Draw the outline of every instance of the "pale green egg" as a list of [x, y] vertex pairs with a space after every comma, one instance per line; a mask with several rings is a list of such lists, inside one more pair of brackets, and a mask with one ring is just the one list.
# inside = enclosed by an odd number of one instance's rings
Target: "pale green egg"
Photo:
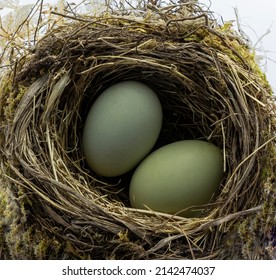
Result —
[[84, 127], [82, 140], [83, 146], [83, 153], [88, 164], [97, 174], [109, 177], [122, 175], [136, 166], [150, 151], [154, 145], [159, 135], [162, 124], [162, 108], [159, 100], [155, 92], [149, 87], [142, 83], [134, 81], [125, 81], [116, 84], [110, 87], [100, 94], [92, 106], [87, 116]]
[[131, 180], [129, 192], [130, 201], [132, 208], [146, 209], [171, 214], [176, 214], [187, 217], [195, 217], [200, 215], [205, 204], [209, 203], [210, 199], [218, 192], [220, 184], [224, 174], [223, 169], [223, 153], [219, 148], [212, 144], [204, 141], [196, 140], [182, 140], [184, 141], [175, 142], [162, 147], [152, 153], [142, 161], [135, 171]]

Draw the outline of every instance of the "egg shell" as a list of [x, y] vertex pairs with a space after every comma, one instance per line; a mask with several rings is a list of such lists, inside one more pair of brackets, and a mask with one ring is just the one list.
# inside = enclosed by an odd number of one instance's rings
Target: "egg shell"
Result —
[[97, 174], [108, 177], [118, 176], [127, 172], [136, 166], [150, 151], [154, 145], [159, 135], [162, 124], [162, 108], [159, 100], [156, 94], [151, 88], [144, 84], [136, 81], [125, 81], [116, 84], [110, 87], [100, 94], [92, 106], [88, 114], [84, 125], [82, 142], [83, 144], [83, 153], [88, 164]]
[[[203, 205], [208, 203], [214, 194], [218, 192], [219, 186], [224, 174], [223, 169], [223, 155], [221, 150], [213, 144], [204, 141], [196, 140], [184, 140], [169, 144], [160, 148], [152, 153], [142, 161], [133, 174], [130, 185], [129, 194], [131, 206], [134, 208], [145, 209], [150, 209], [159, 212], [178, 215], [188, 217], [197, 217], [202, 213]], [[177, 213], [180, 211], [193, 206], [193, 208]]]

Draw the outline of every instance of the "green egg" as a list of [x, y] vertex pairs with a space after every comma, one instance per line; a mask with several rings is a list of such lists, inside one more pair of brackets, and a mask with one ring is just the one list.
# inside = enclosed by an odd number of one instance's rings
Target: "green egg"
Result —
[[142, 161], [135, 171], [131, 180], [129, 192], [130, 201], [132, 208], [145, 209], [150, 209], [154, 211], [171, 214], [175, 214], [186, 217], [196, 217], [200, 215], [205, 204], [209, 203], [211, 198], [218, 193], [219, 187], [224, 174], [223, 169], [223, 153], [219, 148], [212, 144], [204, 141], [196, 140], [182, 140], [184, 141], [175, 142], [160, 148], [152, 153]]
[[100, 175], [108, 177], [118, 176], [127, 172], [136, 166], [150, 151], [154, 145], [159, 135], [162, 124], [162, 108], [159, 100], [155, 92], [145, 84], [134, 81], [125, 81], [116, 84], [105, 90], [96, 100], [92, 106], [85, 121], [82, 138], [83, 152], [86, 160], [91, 169]]

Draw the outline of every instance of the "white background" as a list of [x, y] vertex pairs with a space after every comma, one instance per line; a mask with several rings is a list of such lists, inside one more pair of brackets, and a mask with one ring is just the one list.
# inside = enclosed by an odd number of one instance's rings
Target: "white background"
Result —
[[[210, 10], [216, 12], [216, 17], [222, 16], [224, 21], [235, 20], [236, 22], [236, 16], [233, 8], [237, 8], [239, 16], [239, 20], [243, 31], [250, 37], [252, 44], [256, 51], [256, 54], [262, 56], [263, 58], [260, 63], [262, 69], [266, 74], [269, 81], [275, 93], [276, 93], [276, 0], [211, 0], [212, 4]], [[211, 2], [208, 0], [199, 0], [209, 6]]]
[[[269, 81], [275, 93], [276, 93], [276, 23], [276, 1], [272, 0], [200, 0], [199, 2], [203, 3], [210, 7], [211, 4], [210, 10], [215, 12], [215, 16], [219, 19], [222, 17], [224, 21], [232, 20], [236, 21], [236, 16], [234, 10], [235, 6], [237, 8], [239, 16], [239, 21], [244, 32], [249, 36], [252, 43], [252, 47], [256, 50], [256, 55], [263, 57], [263, 58], [260, 62], [262, 69], [266, 74]], [[33, 0], [20, 0], [20, 5], [32, 3], [37, 3]], [[44, 3], [56, 3], [58, 0], [45, 0]], [[72, 2], [77, 3], [82, 2], [79, 0], [71, 1], [67, 1], [70, 3]], [[0, 10], [0, 15], [3, 14], [3, 10]], [[267, 33], [268, 35], [262, 36]]]

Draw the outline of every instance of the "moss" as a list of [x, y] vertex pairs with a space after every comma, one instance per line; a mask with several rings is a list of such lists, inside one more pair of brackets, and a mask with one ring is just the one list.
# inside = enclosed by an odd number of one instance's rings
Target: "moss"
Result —
[[272, 90], [266, 77], [265, 73], [261, 70], [260, 66], [256, 62], [256, 55], [255, 50], [251, 48], [247, 44], [241, 43], [240, 39], [234, 31], [233, 32], [232, 22], [226, 22], [224, 25], [220, 26], [213, 30], [215, 32], [207, 32], [203, 29], [199, 29], [196, 33], [192, 34], [189, 38], [185, 38], [185, 40], [190, 41], [199, 42], [206, 45], [208, 48], [212, 48], [217, 51], [221, 52], [222, 54], [227, 56], [234, 61], [240, 65], [242, 58], [250, 68], [251, 70], [261, 82], [261, 84], [268, 88], [272, 94]]
[[57, 259], [62, 255], [62, 242], [59, 241], [55, 236], [51, 236], [51, 237], [41, 232], [37, 233], [39, 234], [37, 238], [30, 243], [28, 244], [32, 244], [35, 240], [36, 243], [33, 246], [33, 252], [36, 259], [48, 259], [52, 258]]
[[[0, 214], [2, 218], [0, 222], [0, 240], [1, 246], [0, 259], [58, 259], [62, 258], [62, 255], [66, 253], [64, 241], [60, 241], [56, 236], [50, 234], [44, 229], [40, 227], [38, 223], [30, 224], [30, 218], [27, 223], [27, 218], [15, 205], [11, 200], [8, 206], [7, 204], [3, 212], [2, 202], [1, 205]], [[1, 202], [4, 193], [2, 188], [1, 193]]]
[[0, 242], [1, 246], [0, 255], [0, 259], [58, 259], [61, 257], [64, 252], [63, 248], [64, 246], [64, 241], [61, 242], [56, 236], [50, 234], [31, 218], [29, 211], [27, 210], [30, 206], [26, 194], [22, 189], [17, 192], [19, 197], [15, 197], [11, 190], [11, 189], [15, 189], [0, 173]]
[[119, 232], [118, 237], [119, 237], [119, 241], [124, 242], [129, 242], [128, 230], [124, 231], [123, 233], [123, 231]]
[[[3, 217], [5, 209], [6, 209], [7, 205], [7, 200], [6, 193], [3, 188], [3, 187], [0, 186], [0, 217]], [[4, 247], [5, 241], [5, 225], [3, 221], [3, 218], [1, 218], [0, 221], [0, 238], [1, 250], [5, 250], [5, 245]], [[0, 183], [1, 185], [1, 181], [0, 179]], [[1, 253], [0, 255], [1, 257]]]
[[[3, 77], [0, 82], [0, 122], [7, 124], [7, 123], [12, 122], [16, 108], [24, 95], [27, 89], [27, 87], [23, 85], [17, 85], [16, 88], [13, 85], [13, 75], [11, 74]], [[4, 135], [0, 135], [0, 144], [2, 143]]]
[[238, 236], [242, 249], [243, 259], [273, 259], [273, 250], [270, 245], [269, 235], [275, 225], [275, 210], [276, 192], [275, 187], [271, 178], [267, 178], [266, 182], [263, 186], [263, 201], [260, 202], [262, 206], [261, 211], [257, 212], [254, 216], [251, 215], [243, 220], [242, 222], [237, 223], [238, 227]]
[[9, 93], [9, 98], [7, 98], [7, 99], [4, 111], [5, 116], [7, 120], [11, 120], [13, 118], [15, 109], [16, 109], [19, 103], [24, 95], [26, 91], [26, 87], [24, 86], [20, 86], [15, 90], [11, 89], [11, 87], [10, 87], [7, 89]]
[[[275, 168], [273, 167], [276, 163], [276, 148], [274, 144], [268, 146], [267, 151], [263, 158], [262, 170], [261, 171], [260, 180], [261, 182], [265, 181], [269, 178], [275, 178]], [[271, 162], [271, 157], [266, 155], [275, 155], [273, 160]], [[264, 137], [268, 138], [268, 136], [266, 136]]]

